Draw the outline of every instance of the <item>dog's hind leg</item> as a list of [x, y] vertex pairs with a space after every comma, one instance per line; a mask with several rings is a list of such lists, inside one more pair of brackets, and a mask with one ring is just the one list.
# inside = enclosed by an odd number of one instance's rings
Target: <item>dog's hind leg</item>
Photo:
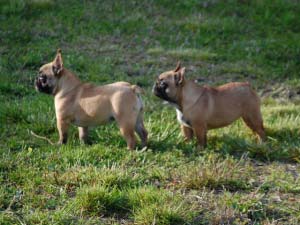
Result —
[[120, 126], [120, 129], [121, 133], [125, 139], [127, 143], [127, 148], [131, 150], [134, 150], [136, 145], [136, 140], [134, 132], [134, 128], [133, 127], [125, 126]]
[[260, 110], [261, 109], [256, 109], [251, 112], [248, 112], [247, 115], [245, 115], [242, 117], [247, 126], [254, 132], [257, 133], [261, 141], [265, 141], [266, 140], [266, 136], [263, 124], [262, 116]]
[[132, 150], [135, 148], [136, 144], [136, 139], [134, 131], [135, 129], [135, 125], [136, 121], [133, 116], [129, 116], [128, 114], [124, 113], [120, 115], [115, 117], [116, 120], [119, 126], [121, 134], [125, 139], [127, 143], [127, 148]]

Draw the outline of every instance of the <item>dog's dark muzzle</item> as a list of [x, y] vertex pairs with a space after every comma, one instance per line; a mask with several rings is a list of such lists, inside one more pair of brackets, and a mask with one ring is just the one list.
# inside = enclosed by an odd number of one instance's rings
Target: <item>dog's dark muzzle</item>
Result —
[[153, 93], [158, 97], [163, 98], [163, 95], [164, 97], [166, 93], [165, 92], [165, 91], [167, 87], [167, 85], [158, 81], [158, 82], [155, 83], [153, 87]]
[[158, 97], [169, 102], [174, 102], [168, 95], [166, 92], [166, 90], [168, 87], [168, 85], [163, 81], [158, 81], [154, 84], [153, 89], [153, 93]]
[[36, 77], [35, 82], [35, 87], [37, 91], [42, 92], [48, 94], [52, 94], [53, 90], [53, 88], [48, 85], [47, 80], [47, 76], [45, 75], [40, 75]]

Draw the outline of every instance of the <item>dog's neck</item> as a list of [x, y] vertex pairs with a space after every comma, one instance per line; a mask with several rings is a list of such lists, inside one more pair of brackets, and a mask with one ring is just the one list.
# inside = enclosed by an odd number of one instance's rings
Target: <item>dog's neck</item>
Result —
[[[203, 91], [204, 90], [202, 86], [198, 85], [198, 84], [191, 80], [185, 80], [181, 87], [180, 88], [182, 89], [178, 91], [175, 107], [182, 112], [190, 107], [190, 106], [195, 104], [200, 96], [201, 96], [201, 93], [200, 94], [198, 98], [191, 98], [191, 96], [194, 96], [193, 90], [197, 89], [201, 92]], [[196, 93], [199, 94], [199, 92]]]
[[182, 97], [183, 97], [182, 93], [185, 82], [183, 83], [179, 86], [178, 86], [176, 95], [175, 97], [171, 99], [172, 98], [165, 99], [165, 103], [166, 102], [177, 109], [177, 110], [181, 111], [183, 110]]
[[183, 106], [182, 102], [183, 96], [183, 90], [185, 83], [185, 81], [180, 87], [178, 87], [177, 95], [176, 97], [176, 101], [172, 104], [176, 107], [175, 108], [181, 111], [183, 110]]
[[57, 87], [57, 89], [54, 94], [56, 98], [56, 96], [62, 97], [67, 95], [67, 93], [68, 93], [82, 84], [78, 77], [68, 70], [64, 68], [61, 73], [60, 76]]

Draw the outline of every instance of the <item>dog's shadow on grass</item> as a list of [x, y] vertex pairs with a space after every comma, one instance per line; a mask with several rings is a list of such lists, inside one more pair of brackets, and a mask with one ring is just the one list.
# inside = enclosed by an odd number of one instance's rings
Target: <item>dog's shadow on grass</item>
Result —
[[257, 142], [254, 137], [250, 139], [227, 135], [220, 136], [216, 136], [209, 138], [207, 151], [218, 152], [225, 155], [228, 154], [239, 158], [246, 153], [248, 157], [255, 160], [264, 161], [297, 162], [300, 158], [300, 132], [296, 129], [292, 129], [284, 128], [279, 130], [271, 129], [266, 129], [267, 139], [265, 142]]
[[297, 146], [300, 146], [300, 128], [296, 129], [297, 128], [292, 129], [284, 128], [278, 130], [274, 129], [269, 129], [269, 127], [266, 131], [268, 137], [272, 139], [276, 140], [279, 142], [284, 143], [286, 142], [292, 145], [293, 144], [297, 144]]
[[155, 152], [159, 152], [161, 153], [176, 150], [174, 149], [179, 149], [184, 151], [186, 150], [187, 152], [190, 147], [190, 145], [186, 145], [186, 144], [182, 142], [174, 143], [174, 141], [172, 140], [165, 140], [161, 141], [159, 140], [151, 139], [148, 144], [148, 148], [151, 149]]
[[[187, 143], [183, 141], [183, 137], [172, 137], [161, 140], [154, 136], [150, 136], [147, 148], [157, 153], [171, 152], [175, 150], [181, 150], [186, 157], [191, 157], [200, 156], [208, 152], [214, 152], [223, 155], [231, 155], [234, 157], [239, 158], [243, 155], [247, 154], [248, 157], [254, 160], [263, 161], [295, 162], [300, 159], [300, 129], [290, 129], [286, 128], [278, 129], [272, 129], [268, 128], [266, 131], [268, 137], [266, 142], [262, 143], [258, 143], [254, 137], [249, 138], [239, 137], [234, 135], [208, 136], [208, 147], [200, 151], [196, 149], [196, 140]], [[111, 127], [90, 130], [87, 146], [92, 146], [101, 143], [105, 146], [109, 147], [112, 146], [119, 148], [126, 148], [126, 142], [119, 132], [119, 130], [112, 125]], [[76, 145], [80, 144], [77, 130], [73, 129], [71, 135], [72, 144]], [[139, 140], [137, 144], [137, 151], [143, 150]]]
[[267, 139], [265, 142], [258, 142], [256, 138], [252, 135], [249, 137], [241, 137], [234, 135], [208, 136], [208, 146], [202, 150], [196, 150], [196, 143], [195, 139], [192, 141], [187, 143], [183, 141], [183, 136], [175, 140], [173, 138], [161, 140], [157, 140], [154, 136], [150, 139], [148, 147], [155, 152], [160, 153], [172, 151], [178, 149], [182, 151], [186, 157], [191, 157], [200, 156], [209, 152], [214, 152], [223, 155], [232, 155], [233, 157], [240, 158], [244, 155], [254, 160], [261, 161], [271, 161], [290, 162], [294, 162], [300, 159], [300, 130], [284, 128], [279, 130], [273, 129], [266, 129]]
[[185, 142], [183, 137], [179, 137], [174, 139], [174, 138], [167, 139], [161, 140], [153, 138], [152, 137], [149, 141], [148, 148], [149, 149], [153, 150], [153, 152], [158, 153], [163, 153], [175, 151], [181, 151], [186, 157], [190, 157], [192, 158], [203, 155], [206, 152], [197, 149], [196, 141], [195, 140], [187, 142]]

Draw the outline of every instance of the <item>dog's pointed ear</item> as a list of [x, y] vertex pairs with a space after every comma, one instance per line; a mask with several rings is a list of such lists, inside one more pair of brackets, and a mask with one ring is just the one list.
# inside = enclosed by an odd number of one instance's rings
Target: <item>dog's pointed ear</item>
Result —
[[61, 54], [61, 49], [58, 49], [57, 52], [56, 56], [53, 62], [53, 71], [55, 75], [59, 75], [63, 69], [63, 62]]
[[175, 81], [176, 86], [177, 85], [181, 85], [183, 82], [184, 81], [185, 67], [183, 67], [178, 70], [177, 71], [177, 72], [174, 77]]
[[174, 71], [175, 72], [179, 71], [181, 68], [181, 62], [179, 61], [178, 60], [177, 65]]

